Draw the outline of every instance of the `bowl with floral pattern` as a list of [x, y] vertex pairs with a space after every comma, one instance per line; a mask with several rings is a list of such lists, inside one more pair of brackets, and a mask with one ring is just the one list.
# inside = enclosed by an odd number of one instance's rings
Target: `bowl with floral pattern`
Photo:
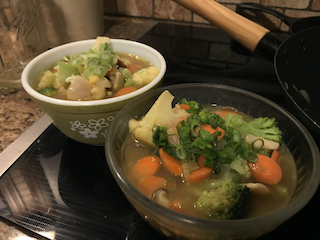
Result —
[[162, 55], [155, 49], [145, 44], [130, 40], [116, 39], [110, 39], [110, 44], [114, 52], [125, 53], [136, 55], [146, 60], [159, 69], [159, 73], [151, 82], [135, 91], [120, 96], [96, 100], [76, 101], [59, 99], [44, 95], [35, 89], [39, 78], [39, 74], [49, 68], [49, 66], [63, 58], [63, 56], [69, 56], [87, 51], [95, 44], [96, 39], [89, 39], [65, 44], [49, 50], [39, 55], [29, 62], [22, 73], [21, 80], [24, 89], [43, 112], [49, 116], [55, 126], [68, 137], [82, 143], [94, 145], [104, 145], [109, 126], [118, 112], [133, 99], [153, 89], [160, 87], [166, 70], [166, 63]]

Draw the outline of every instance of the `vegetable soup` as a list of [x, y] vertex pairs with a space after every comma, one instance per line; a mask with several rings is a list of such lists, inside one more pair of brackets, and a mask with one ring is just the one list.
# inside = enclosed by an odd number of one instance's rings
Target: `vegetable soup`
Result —
[[[132, 184], [148, 197], [162, 205], [176, 211], [189, 215], [203, 218], [226, 219], [248, 218], [264, 215], [283, 207], [287, 205], [295, 189], [297, 173], [293, 158], [285, 144], [281, 142], [281, 132], [274, 118], [254, 118], [229, 107], [221, 107], [204, 106], [196, 102], [183, 100], [173, 108], [167, 103], [172, 101], [173, 96], [166, 90], [158, 99], [149, 111], [143, 118], [138, 120], [132, 119], [129, 123], [130, 130], [122, 148], [122, 169]], [[148, 139], [150, 135], [151, 130], [152, 140]]]
[[97, 100], [120, 96], [134, 91], [146, 85], [155, 79], [159, 73], [159, 69], [147, 60], [133, 54], [114, 52], [110, 44], [109, 38], [105, 37], [98, 37], [93, 47], [86, 52], [79, 54], [74, 54], [70, 56], [65, 56], [59, 61], [53, 64], [51, 67], [40, 74], [35, 89], [44, 95], [60, 99], [80, 101], [78, 100]]

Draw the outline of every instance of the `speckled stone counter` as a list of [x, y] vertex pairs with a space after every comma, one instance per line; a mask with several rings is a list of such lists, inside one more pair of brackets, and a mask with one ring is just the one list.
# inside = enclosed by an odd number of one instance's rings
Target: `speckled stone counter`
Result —
[[[42, 111], [35, 104], [21, 86], [16, 88], [6, 88], [0, 86], [0, 153], [6, 148], [15, 140], [36, 121], [43, 115]], [[105, 35], [111, 38], [117, 38], [128, 39], [143, 27], [146, 22], [144, 19], [126, 18], [119, 18], [105, 17]], [[43, 239], [39, 236], [31, 236], [34, 234], [28, 234], [23, 232], [21, 228], [20, 230], [14, 225], [9, 223], [0, 217], [0, 239], [12, 240], [21, 238], [26, 239]]]
[[[40, 109], [33, 102], [25, 91], [20, 87], [14, 89], [8, 88], [0, 87], [0, 153], [7, 147], [38, 119], [43, 115]], [[128, 39], [140, 29], [147, 21], [143, 19], [129, 18], [119, 18], [105, 17], [105, 35], [114, 38]]]

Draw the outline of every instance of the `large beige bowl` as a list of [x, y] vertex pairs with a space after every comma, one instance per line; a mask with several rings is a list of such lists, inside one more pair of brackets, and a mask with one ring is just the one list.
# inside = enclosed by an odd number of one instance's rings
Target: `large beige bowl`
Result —
[[54, 62], [62, 59], [63, 55], [69, 55], [77, 53], [81, 53], [88, 50], [93, 46], [95, 39], [89, 40], [79, 41], [62, 45], [47, 51], [34, 58], [25, 68], [21, 77], [22, 86], [43, 112], [47, 114], [52, 120], [55, 126], [63, 132], [67, 136], [77, 141], [88, 144], [97, 145], [103, 145], [110, 124], [119, 110], [136, 97], [150, 90], [160, 86], [166, 70], [166, 63], [162, 55], [156, 50], [151, 47], [144, 44], [128, 40], [111, 39], [111, 44], [114, 51], [118, 52], [135, 54], [149, 61], [155, 66], [160, 69], [160, 73], [151, 83], [132, 93], [117, 97], [108, 99], [87, 101], [73, 101], [56, 99], [42, 95], [35, 90], [37, 76]]

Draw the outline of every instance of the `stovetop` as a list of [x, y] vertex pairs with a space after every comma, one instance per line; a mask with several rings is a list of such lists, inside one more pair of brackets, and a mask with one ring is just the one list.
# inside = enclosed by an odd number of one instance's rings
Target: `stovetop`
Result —
[[[137, 239], [141, 240], [148, 239], [159, 240], [165, 238], [148, 225], [130, 205], [118, 187], [107, 166], [103, 148], [80, 143], [68, 138], [54, 126], [50, 125], [33, 144], [29, 147], [0, 179], [0, 217], [19, 227], [28, 234], [43, 239], [108, 239], [112, 240]], [[158, 23], [138, 40], [152, 46], [161, 52], [167, 61], [168, 69], [163, 85], [177, 84], [191, 82], [207, 82], [225, 84], [246, 89], [266, 97], [287, 109], [282, 90], [275, 75], [272, 64], [259, 55], [249, 53], [220, 30], [214, 28]], [[320, 235], [317, 230], [320, 219], [320, 196], [319, 189], [315, 196], [307, 206], [292, 218], [272, 232], [260, 239], [319, 239]]]

